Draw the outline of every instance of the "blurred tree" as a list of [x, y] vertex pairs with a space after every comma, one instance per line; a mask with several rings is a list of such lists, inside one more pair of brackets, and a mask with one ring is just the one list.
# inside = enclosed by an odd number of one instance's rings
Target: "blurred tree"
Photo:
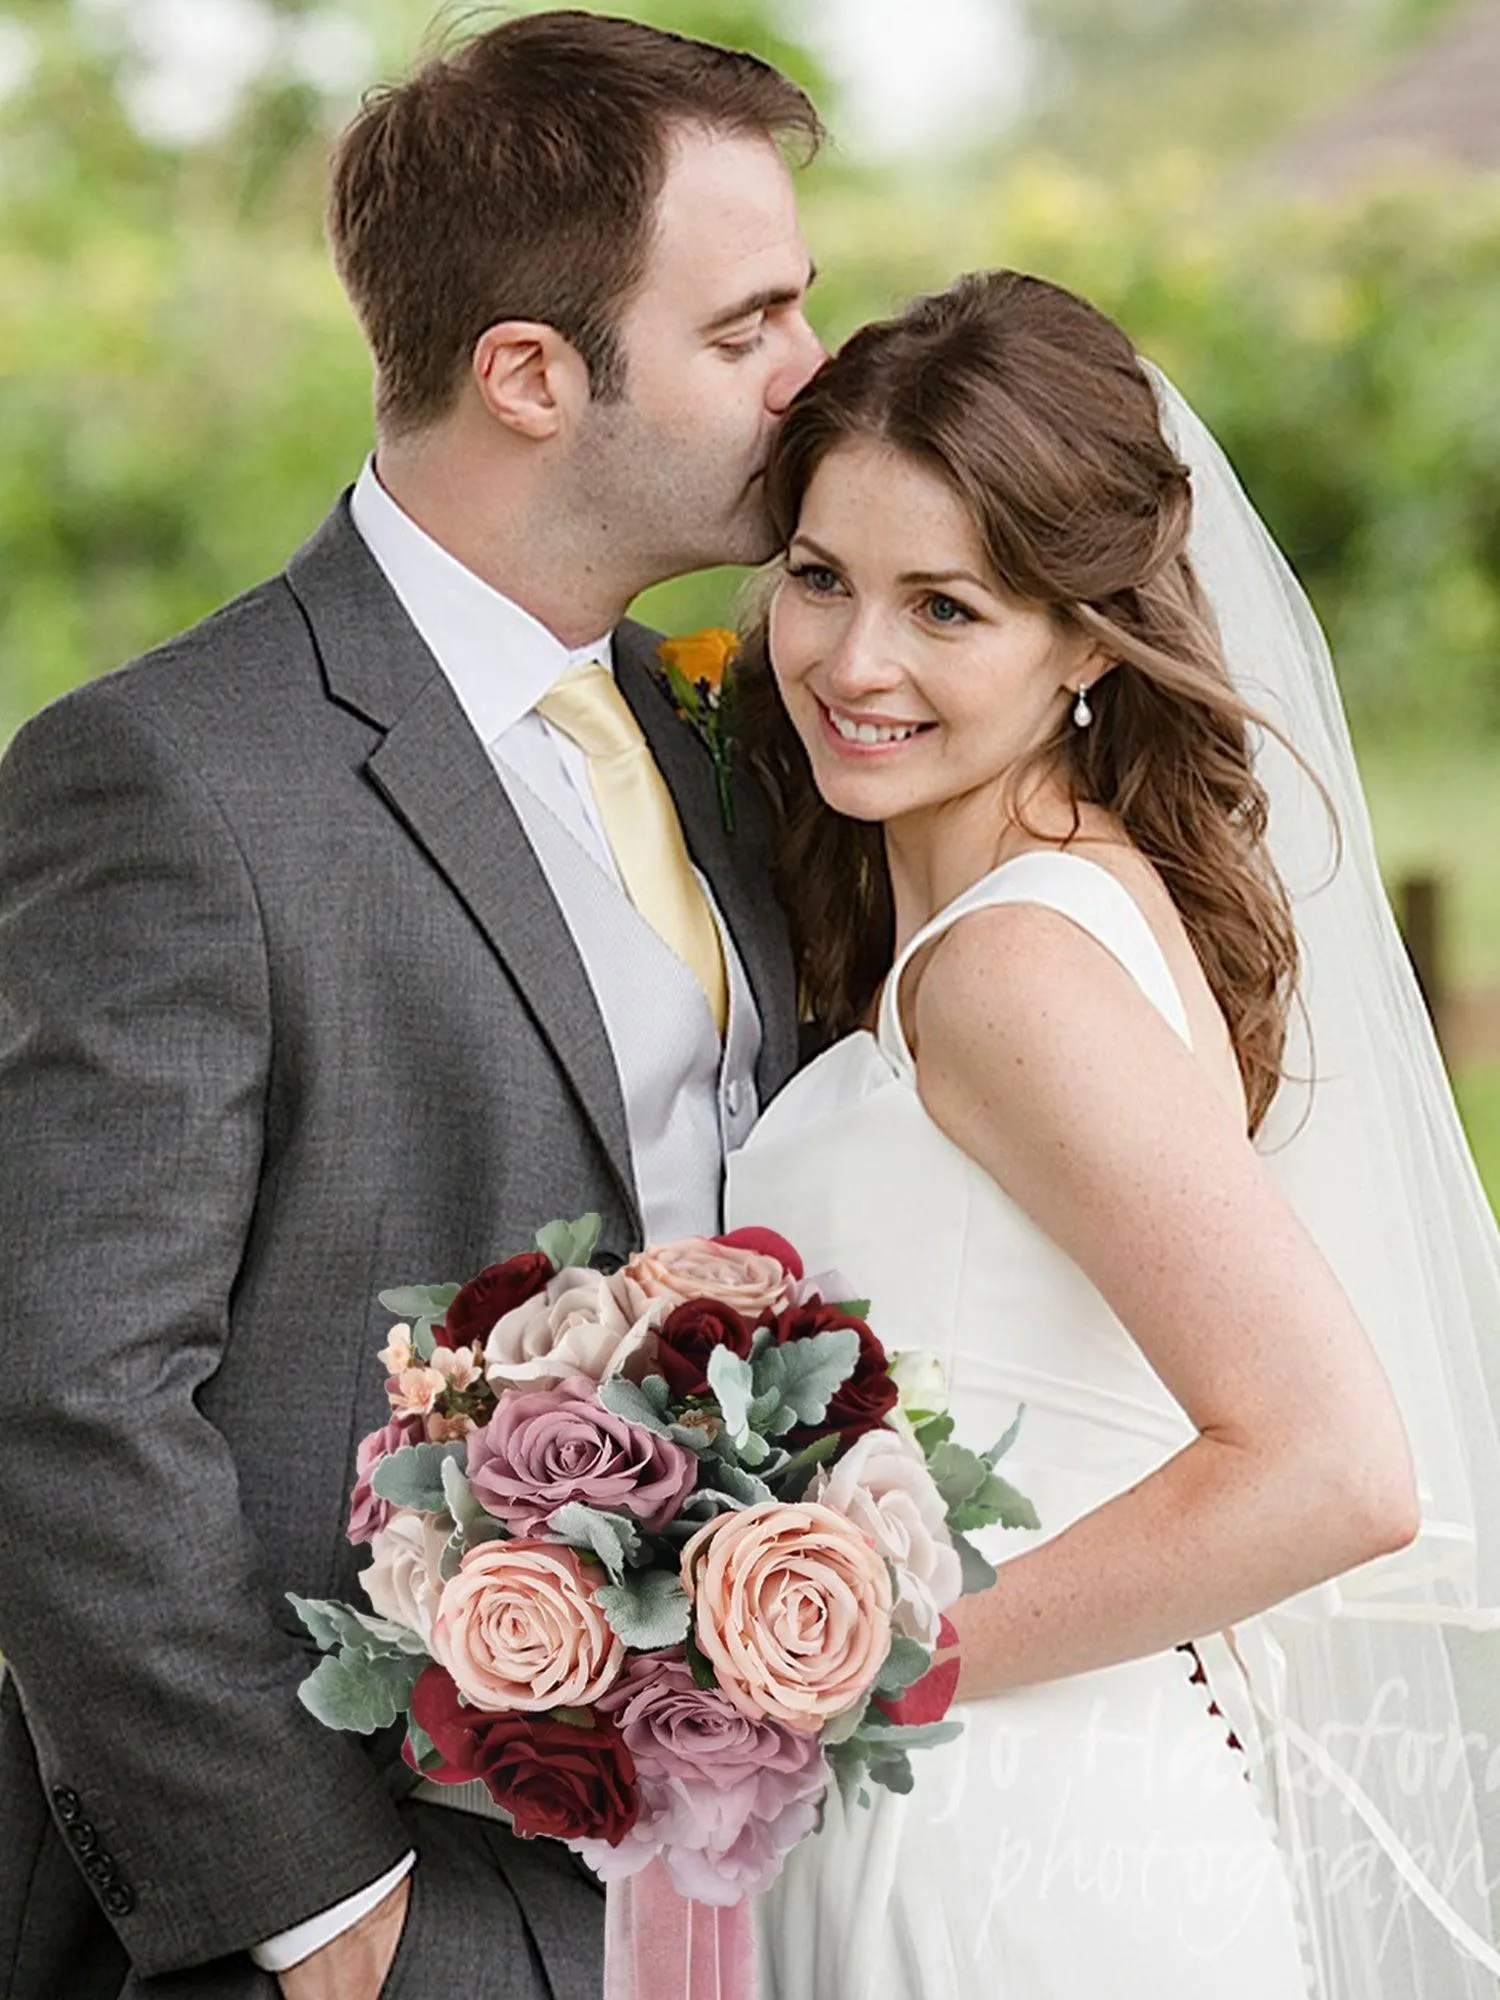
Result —
[[1043, 145], [1104, 172], [1168, 143], [1189, 147], [1216, 159], [1253, 152], [1373, 74], [1400, 37], [1418, 37], [1461, 0], [1215, 0], [1211, 7], [1202, 0], [1021, 0], [1038, 61], [1034, 105], [1012, 138], [1019, 146]]

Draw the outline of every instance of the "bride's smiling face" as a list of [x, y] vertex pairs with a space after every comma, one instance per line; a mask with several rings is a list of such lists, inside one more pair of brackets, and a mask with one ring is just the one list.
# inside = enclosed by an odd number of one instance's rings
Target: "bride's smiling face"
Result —
[[964, 503], [943, 478], [912, 458], [873, 440], [859, 440], [836, 446], [822, 459], [807, 488], [770, 618], [770, 656], [786, 708], [808, 752], [817, 787], [833, 810], [859, 820], [893, 822], [986, 792], [1053, 733], [1079, 685], [1096, 673], [1087, 641], [1062, 631], [1048, 612], [1010, 596], [995, 577], [977, 527]]

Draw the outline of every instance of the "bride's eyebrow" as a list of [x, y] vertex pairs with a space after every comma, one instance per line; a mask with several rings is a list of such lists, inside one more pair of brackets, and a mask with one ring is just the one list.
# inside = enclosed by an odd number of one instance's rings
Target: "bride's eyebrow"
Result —
[[951, 583], [965, 583], [994, 595], [994, 583], [961, 568], [939, 572], [925, 572], [909, 571], [902, 574], [898, 579], [901, 584], [937, 587]]
[[799, 529], [793, 533], [788, 549], [799, 546], [816, 560], [836, 569], [843, 567], [840, 559], [813, 539]]

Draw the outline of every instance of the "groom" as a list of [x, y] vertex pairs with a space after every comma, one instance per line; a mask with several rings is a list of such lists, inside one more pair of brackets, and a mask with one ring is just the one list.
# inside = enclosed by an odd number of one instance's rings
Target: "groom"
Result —
[[339, 148], [330, 214], [333, 252], [376, 361], [378, 452], [285, 572], [133, 666], [54, 705], [19, 735], [0, 773], [0, 1652], [0, 1988], [9, 2000], [276, 2000], [580, 1999], [598, 1992], [602, 1899], [565, 1852], [419, 1792], [391, 1743], [326, 1732], [296, 1700], [312, 1658], [285, 1595], [355, 1597], [356, 1555], [343, 1536], [357, 1440], [382, 1419], [380, 1285], [464, 1278], [554, 1216], [601, 1212], [601, 1259], [716, 1224], [721, 1158], [794, 1065], [795, 1005], [789, 949], [769, 892], [767, 832], [746, 789], [727, 833], [708, 756], [654, 681], [655, 640], [622, 614], [641, 588], [676, 573], [770, 553], [758, 476], [779, 414], [822, 357], [802, 313], [810, 273], [781, 144], [817, 145], [818, 117], [799, 89], [755, 59], [583, 12], [510, 20], [366, 106]]

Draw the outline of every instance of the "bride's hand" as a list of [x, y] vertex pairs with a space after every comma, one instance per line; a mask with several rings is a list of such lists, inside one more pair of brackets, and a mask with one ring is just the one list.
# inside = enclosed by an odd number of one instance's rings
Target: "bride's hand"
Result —
[[328, 1944], [278, 1975], [283, 2000], [377, 2000], [388, 1976], [404, 1929], [410, 1893], [409, 1874], [378, 1904]]

